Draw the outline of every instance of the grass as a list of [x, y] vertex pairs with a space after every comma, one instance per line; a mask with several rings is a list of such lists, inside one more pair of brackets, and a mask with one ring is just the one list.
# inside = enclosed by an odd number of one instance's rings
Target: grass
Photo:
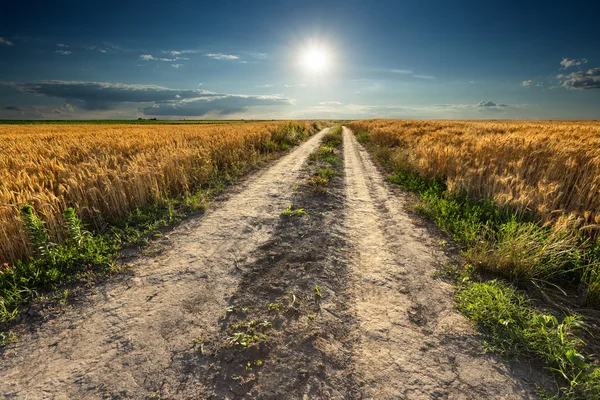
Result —
[[338, 166], [340, 161], [339, 154], [339, 148], [342, 143], [342, 127], [338, 125], [331, 128], [329, 132], [325, 135], [319, 148], [309, 156], [309, 161], [320, 165], [315, 171], [314, 175], [310, 179], [310, 184], [315, 192], [323, 193], [327, 193], [327, 187], [331, 178], [335, 175], [334, 167]]
[[457, 306], [487, 337], [487, 348], [501, 354], [517, 357], [530, 356], [541, 360], [553, 371], [562, 377], [566, 385], [559, 388], [559, 395], [568, 398], [579, 398], [583, 399], [600, 398], [600, 376], [598, 367], [589, 361], [580, 353], [581, 341], [575, 333], [583, 328], [583, 323], [575, 316], [566, 316], [559, 321], [554, 315], [541, 313], [531, 306], [525, 296], [510, 285], [496, 280], [484, 282], [465, 283], [460, 286], [456, 294]]
[[[485, 335], [489, 349], [509, 356], [539, 359], [555, 375], [560, 383], [559, 396], [574, 399], [600, 398], [599, 367], [585, 356], [585, 343], [580, 339], [584, 326], [577, 314], [557, 312], [558, 318], [551, 313], [540, 311], [524, 292], [520, 292], [515, 286], [525, 289], [534, 287], [544, 295], [544, 287], [562, 288], [571, 292], [583, 287], [584, 305], [598, 304], [600, 284], [598, 265], [600, 246], [577, 231], [573, 217], [568, 216], [556, 217], [552, 224], [540, 223], [537, 215], [501, 206], [493, 199], [475, 198], [465, 190], [456, 189], [450, 190], [447, 177], [443, 175], [426, 175], [415, 161], [410, 148], [404, 143], [392, 140], [379, 130], [378, 135], [359, 129], [356, 134], [359, 141], [367, 146], [379, 163], [392, 172], [388, 180], [421, 197], [416, 209], [422, 215], [430, 219], [462, 245], [466, 265], [462, 268], [446, 271], [442, 274], [458, 283], [456, 298], [458, 307]], [[481, 274], [490, 274], [506, 280], [484, 280]]]
[[293, 209], [293, 204], [290, 204], [286, 209], [281, 212], [281, 216], [287, 217], [289, 218], [299, 216], [308, 216], [308, 215], [304, 209], [305, 208]]

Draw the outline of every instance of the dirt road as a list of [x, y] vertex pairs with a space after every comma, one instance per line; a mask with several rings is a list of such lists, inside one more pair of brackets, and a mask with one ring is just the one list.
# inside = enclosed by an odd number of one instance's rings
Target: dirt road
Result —
[[[0, 394], [6, 398], [53, 399], [233, 398], [444, 399], [529, 399], [529, 389], [500, 362], [484, 354], [467, 321], [454, 309], [450, 286], [431, 277], [437, 264], [445, 260], [428, 232], [414, 224], [403, 209], [403, 197], [389, 187], [352, 134], [344, 128], [342, 160], [326, 194], [314, 193], [306, 183], [308, 175], [318, 167], [305, 164], [310, 153], [318, 147], [326, 129], [274, 164], [248, 179], [224, 202], [201, 217], [191, 219], [170, 232], [162, 254], [138, 257], [133, 264], [134, 277], [99, 286], [83, 304], [67, 307], [63, 315], [20, 334], [19, 341], [2, 350], [0, 362]], [[244, 348], [232, 347], [232, 331], [260, 326], [265, 329], [264, 342]], [[305, 208], [308, 215], [295, 219], [280, 218], [280, 213], [291, 203]]]

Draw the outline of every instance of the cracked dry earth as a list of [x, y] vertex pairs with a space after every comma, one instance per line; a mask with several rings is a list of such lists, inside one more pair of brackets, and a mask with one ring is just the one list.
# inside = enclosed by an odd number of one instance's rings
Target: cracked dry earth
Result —
[[[329, 129], [325, 129], [267, 168], [254, 174], [232, 192], [229, 198], [202, 216], [191, 218], [170, 232], [165, 249], [158, 255], [140, 255], [133, 261], [133, 276], [102, 284], [88, 293], [85, 300], [67, 307], [59, 317], [27, 327], [19, 327], [19, 341], [4, 348], [0, 354], [0, 395], [6, 398], [38, 399], [354, 399], [532, 399], [532, 387], [497, 358], [485, 354], [469, 323], [455, 309], [450, 285], [431, 277], [437, 266], [446, 260], [431, 234], [411, 219], [404, 209], [404, 196], [388, 184], [348, 128], [343, 129], [343, 143], [337, 150], [340, 159], [326, 193], [314, 191], [309, 179], [321, 165], [308, 159]], [[289, 204], [304, 208], [308, 214], [284, 219], [279, 215]], [[231, 342], [235, 333], [248, 332], [256, 336], [246, 348]]]

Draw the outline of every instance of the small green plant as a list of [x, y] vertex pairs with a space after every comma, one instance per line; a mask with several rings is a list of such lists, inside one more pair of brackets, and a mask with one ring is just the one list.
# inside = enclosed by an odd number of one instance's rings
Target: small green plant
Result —
[[322, 293], [318, 285], [316, 285], [315, 288], [315, 296], [319, 298], [322, 297]]
[[64, 218], [65, 222], [67, 228], [68, 238], [71, 244], [79, 248], [83, 246], [90, 235], [90, 233], [82, 229], [82, 225], [81, 221], [77, 216], [73, 208], [70, 207], [65, 210], [64, 214]]
[[324, 168], [318, 168], [316, 171], [316, 175], [324, 179], [329, 180], [335, 175], [335, 171], [333, 170], [328, 166]]
[[280, 309], [280, 304], [276, 303], [270, 303], [268, 307], [269, 310], [272, 311], [279, 311]]
[[31, 205], [26, 204], [21, 209], [21, 217], [22, 217], [26, 232], [30, 241], [35, 255], [39, 257], [45, 257], [49, 255], [50, 251], [49, 235], [41, 219], [35, 213]]
[[0, 348], [4, 347], [10, 343], [16, 342], [19, 338], [12, 332], [0, 332]]
[[305, 208], [293, 209], [293, 204], [290, 204], [285, 210], [281, 212], [281, 215], [285, 217], [289, 217], [300, 216], [308, 215], [304, 209]]

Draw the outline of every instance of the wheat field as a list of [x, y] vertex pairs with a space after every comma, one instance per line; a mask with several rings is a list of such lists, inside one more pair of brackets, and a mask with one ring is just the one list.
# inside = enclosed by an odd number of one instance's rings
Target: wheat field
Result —
[[552, 224], [565, 214], [570, 215], [577, 220], [579, 228], [598, 238], [600, 230], [600, 123], [592, 121], [557, 122], [553, 121], [441, 121], [389, 120], [374, 120], [357, 121], [350, 124], [356, 131], [368, 131], [370, 139], [377, 143], [395, 147], [404, 159], [421, 174], [429, 177], [445, 176], [450, 189], [463, 190], [473, 196], [481, 198], [492, 198], [501, 205], [508, 206], [518, 212], [526, 211], [535, 213], [546, 223]]
[[[32, 253], [18, 210], [25, 204], [30, 204], [45, 223], [53, 242], [60, 243], [65, 234], [61, 215], [67, 207], [74, 207], [89, 227], [100, 230], [109, 222], [122, 218], [137, 207], [181, 194], [208, 182], [219, 171], [242, 169], [259, 159], [260, 155], [273, 149], [273, 142], [290, 124], [281, 122], [209, 125], [97, 125], [82, 124], [62, 125], [0, 125], [0, 264], [23, 259]], [[296, 128], [307, 132], [311, 127], [307, 121], [293, 124]]]

